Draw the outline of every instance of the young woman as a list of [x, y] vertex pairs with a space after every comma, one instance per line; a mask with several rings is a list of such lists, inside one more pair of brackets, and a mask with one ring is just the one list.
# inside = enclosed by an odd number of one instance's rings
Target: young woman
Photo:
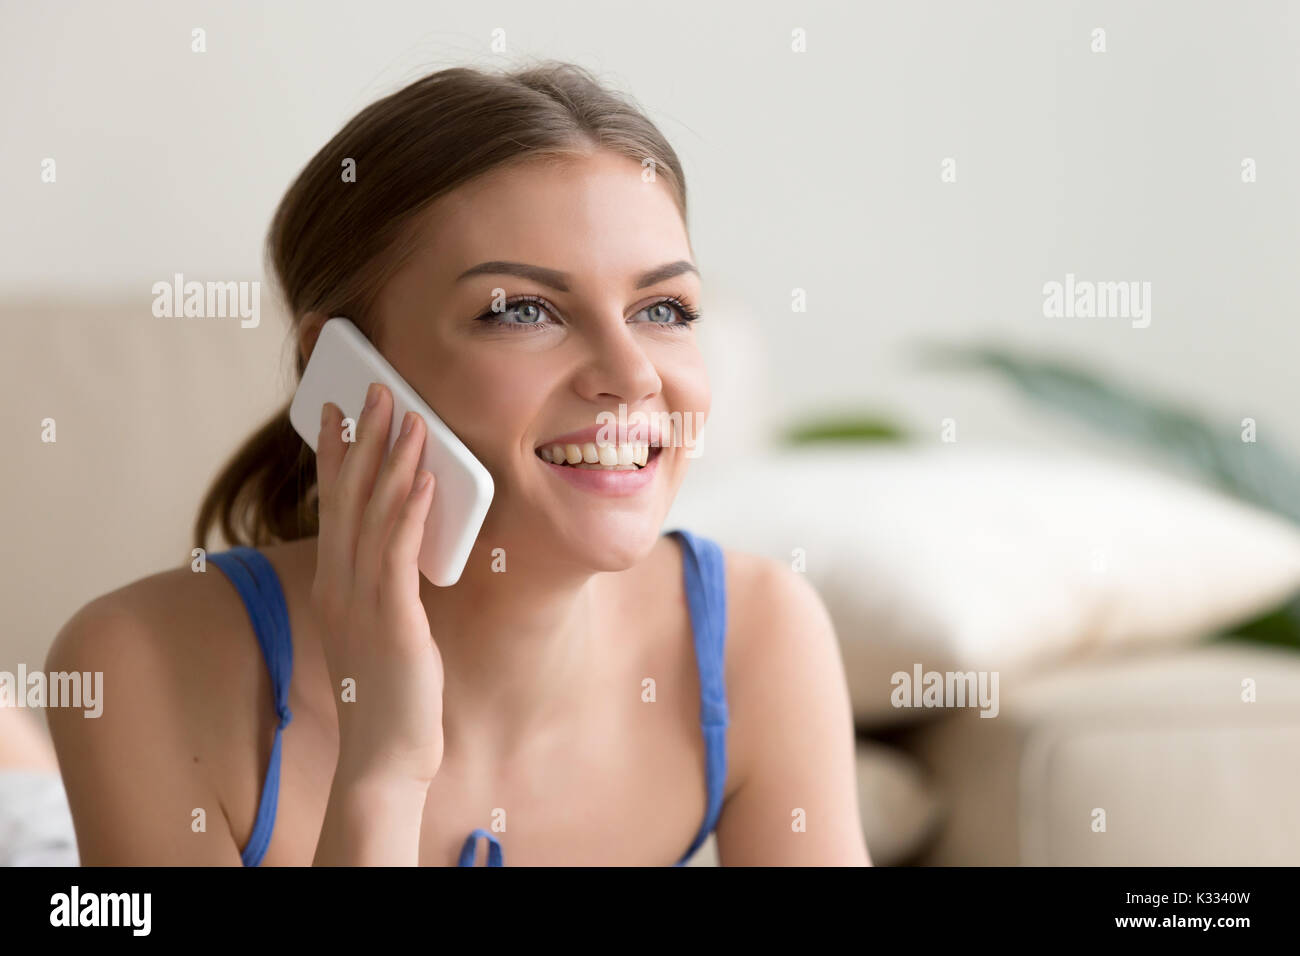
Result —
[[581, 69], [553, 62], [499, 75], [459, 67], [432, 74], [365, 109], [312, 159], [279, 205], [268, 249], [293, 322], [299, 374], [327, 317], [348, 315], [492, 472], [496, 496], [460, 582], [435, 588], [416, 569], [422, 522], [438, 489], [416, 466], [425, 431], [418, 417], [385, 459], [393, 397], [375, 386], [349, 443], [337, 407], [324, 407], [316, 459], [280, 412], [234, 456], [200, 508], [197, 541], [218, 521], [232, 549], [209, 556], [206, 574], [188, 568], [157, 574], [90, 602], [58, 634], [46, 668], [104, 672], [105, 710], [95, 721], [52, 709], [50, 718], [84, 864], [371, 864], [648, 865], [684, 863], [713, 830], [723, 864], [869, 864], [856, 803], [852, 717], [836, 639], [820, 600], [799, 574], [684, 532], [660, 533], [690, 460], [681, 444], [621, 449], [618, 466], [594, 448], [601, 412], [707, 414], [710, 390], [693, 331], [701, 283], [686, 229], [686, 193], [679, 159], [651, 122]]

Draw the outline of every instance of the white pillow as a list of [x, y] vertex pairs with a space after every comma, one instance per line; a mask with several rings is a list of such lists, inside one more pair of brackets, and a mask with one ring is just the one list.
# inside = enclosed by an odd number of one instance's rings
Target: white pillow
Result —
[[964, 450], [954, 445], [917, 450], [901, 446], [824, 446], [741, 459], [730, 474], [687, 480], [666, 524], [714, 536], [725, 546], [794, 562], [801, 556], [837, 627], [859, 725], [892, 724], [938, 711], [891, 705], [891, 674], [922, 670], [1024, 672], [1098, 649], [1158, 645], [1198, 639], [1276, 605], [1300, 588], [1300, 530], [1281, 518], [1185, 481], [1128, 465], [1015, 451]]

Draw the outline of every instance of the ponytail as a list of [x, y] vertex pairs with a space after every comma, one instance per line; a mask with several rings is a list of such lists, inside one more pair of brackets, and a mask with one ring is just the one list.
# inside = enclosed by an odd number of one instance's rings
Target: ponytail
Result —
[[318, 527], [314, 496], [315, 460], [311, 450], [291, 426], [287, 406], [259, 428], [228, 460], [204, 497], [194, 528], [194, 538], [199, 547], [207, 548], [207, 534], [217, 525], [229, 545], [262, 546], [316, 535]]

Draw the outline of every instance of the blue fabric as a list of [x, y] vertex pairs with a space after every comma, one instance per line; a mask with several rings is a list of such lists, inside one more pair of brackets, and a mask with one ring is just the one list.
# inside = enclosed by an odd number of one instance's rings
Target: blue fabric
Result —
[[726, 731], [729, 723], [725, 684], [726, 586], [723, 554], [716, 542], [681, 529], [671, 532], [683, 544], [683, 568], [685, 592], [691, 618], [701, 692], [701, 723], [706, 745], [706, 771], [707, 805], [705, 817], [693, 842], [675, 866], [683, 866], [705, 841], [716, 825], [720, 814], [727, 776]]
[[[723, 554], [716, 542], [681, 529], [670, 532], [682, 546], [684, 587], [690, 616], [701, 691], [701, 724], [706, 746], [706, 814], [692, 843], [674, 866], [685, 865], [717, 825], [723, 800], [727, 773], [726, 736], [728, 717], [725, 684], [726, 587]], [[280, 770], [282, 732], [292, 718], [287, 704], [292, 673], [292, 644], [287, 608], [279, 580], [270, 562], [256, 549], [240, 546], [207, 557], [231, 579], [246, 607], [270, 673], [280, 722], [275, 732], [270, 761], [253, 833], [241, 857], [246, 866], [259, 866], [268, 848], [275, 820]], [[503, 849], [498, 839], [485, 829], [477, 828], [466, 838], [457, 865], [473, 867], [479, 839], [488, 839], [487, 866], [504, 866]]]
[[468, 837], [462, 849], [457, 866], [466, 867], [471, 867], [475, 865], [475, 857], [478, 839], [485, 838], [489, 841], [488, 851], [487, 866], [494, 867], [503, 866], [503, 851], [500, 843], [489, 831], [477, 827]]
[[282, 734], [293, 718], [288, 703], [293, 665], [293, 651], [287, 607], [278, 576], [268, 559], [255, 549], [239, 545], [226, 551], [209, 555], [208, 560], [220, 569], [232, 582], [246, 607], [271, 678], [276, 712], [280, 719], [275, 731], [269, 763], [254, 829], [241, 857], [245, 866], [259, 866], [269, 846], [276, 816], [281, 762]]

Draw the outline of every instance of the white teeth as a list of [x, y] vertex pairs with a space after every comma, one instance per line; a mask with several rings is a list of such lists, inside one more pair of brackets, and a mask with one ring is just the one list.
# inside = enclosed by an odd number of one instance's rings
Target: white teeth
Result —
[[627, 470], [647, 466], [650, 453], [649, 445], [640, 443], [600, 444], [590, 442], [580, 445], [573, 443], [561, 445], [557, 443], [539, 448], [538, 455], [551, 464], [574, 466], [582, 468], [607, 468]]

